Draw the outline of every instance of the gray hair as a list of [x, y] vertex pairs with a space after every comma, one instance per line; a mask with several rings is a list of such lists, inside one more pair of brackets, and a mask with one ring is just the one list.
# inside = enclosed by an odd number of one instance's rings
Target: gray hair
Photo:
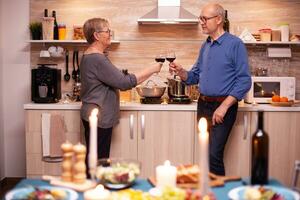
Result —
[[222, 22], [226, 21], [225, 20], [225, 11], [223, 7], [219, 4], [214, 4], [215, 15], [220, 15], [222, 18]]
[[101, 18], [91, 18], [93, 19], [88, 19], [84, 24], [83, 29], [84, 35], [88, 43], [91, 44], [95, 41], [94, 34], [93, 36], [94, 32], [96, 32], [101, 31], [106, 25], [107, 27], [109, 23], [108, 20]]

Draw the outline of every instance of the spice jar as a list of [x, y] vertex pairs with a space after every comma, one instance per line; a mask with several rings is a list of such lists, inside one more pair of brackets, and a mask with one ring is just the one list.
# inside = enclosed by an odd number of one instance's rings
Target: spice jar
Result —
[[270, 29], [261, 29], [259, 30], [260, 36], [261, 41], [271, 41], [271, 34], [272, 30]]
[[64, 24], [59, 24], [58, 27], [59, 40], [65, 40], [66, 38], [66, 25]]
[[81, 26], [74, 25], [73, 30], [73, 39], [76, 40], [81, 40], [85, 39], [83, 31], [83, 27]]

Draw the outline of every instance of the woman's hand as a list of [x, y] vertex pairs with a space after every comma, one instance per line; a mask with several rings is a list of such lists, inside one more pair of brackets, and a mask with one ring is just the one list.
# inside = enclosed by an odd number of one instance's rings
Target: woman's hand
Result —
[[155, 66], [154, 70], [155, 69], [154, 73], [159, 73], [160, 72], [163, 65], [163, 63], [159, 62], [155, 65]]

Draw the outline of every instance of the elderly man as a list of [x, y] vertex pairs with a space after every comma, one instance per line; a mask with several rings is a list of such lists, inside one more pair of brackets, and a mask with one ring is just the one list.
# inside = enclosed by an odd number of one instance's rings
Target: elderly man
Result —
[[169, 64], [169, 70], [174, 72], [184, 81], [188, 84], [199, 84], [200, 98], [199, 96], [197, 111], [197, 118], [204, 117], [208, 119], [210, 136], [209, 137], [209, 150], [210, 172], [220, 175], [225, 175], [225, 170], [223, 160], [224, 148], [231, 130], [236, 118], [238, 107], [238, 103], [244, 96], [250, 88], [251, 84], [251, 79], [248, 65], [247, 52], [244, 44], [240, 39], [223, 30], [223, 26], [225, 15], [225, 11], [221, 5], [211, 3], [204, 6], [200, 15], [199, 20], [204, 34], [208, 34], [208, 37], [201, 47], [198, 58], [196, 62], [190, 71], [186, 71], [180, 64], [173, 62]]

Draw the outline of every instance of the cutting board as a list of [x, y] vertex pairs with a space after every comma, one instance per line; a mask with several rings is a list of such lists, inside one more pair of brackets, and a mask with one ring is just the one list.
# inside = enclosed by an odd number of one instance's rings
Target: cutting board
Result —
[[[219, 187], [224, 186], [225, 182], [234, 181], [242, 180], [241, 179], [241, 177], [237, 176], [222, 176], [216, 175], [212, 173], [209, 173], [210, 181], [210, 186], [213, 187]], [[186, 189], [190, 188], [191, 189], [195, 189], [199, 187], [198, 183], [183, 183], [185, 184], [179, 183], [181, 184], [177, 184], [177, 187]], [[155, 178], [151, 177], [147, 180], [154, 186], [156, 186], [156, 182]]]

